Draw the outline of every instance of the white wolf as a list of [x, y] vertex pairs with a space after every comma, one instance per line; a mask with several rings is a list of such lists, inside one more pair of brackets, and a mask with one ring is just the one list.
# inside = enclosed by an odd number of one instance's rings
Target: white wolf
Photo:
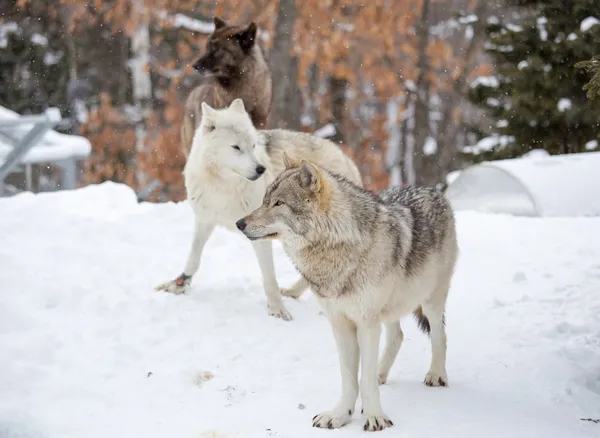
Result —
[[[186, 265], [181, 274], [175, 279], [159, 285], [156, 289], [178, 294], [186, 291], [199, 267], [204, 245], [217, 224], [237, 232], [235, 222], [261, 205], [267, 187], [284, 168], [283, 152], [295, 159], [306, 158], [332, 171], [343, 175], [362, 186], [360, 173], [353, 161], [334, 143], [305, 133], [283, 130], [256, 130], [241, 99], [235, 99], [228, 108], [217, 110], [203, 102], [201, 123], [195, 133], [189, 157], [184, 169], [184, 174], [188, 201], [192, 207], [195, 219], [195, 231]], [[281, 294], [297, 297], [309, 286], [302, 277], [291, 289], [281, 291], [275, 277], [271, 241], [262, 241], [252, 242], [262, 274], [263, 284], [266, 294], [269, 314], [289, 321], [292, 317], [283, 304]]]

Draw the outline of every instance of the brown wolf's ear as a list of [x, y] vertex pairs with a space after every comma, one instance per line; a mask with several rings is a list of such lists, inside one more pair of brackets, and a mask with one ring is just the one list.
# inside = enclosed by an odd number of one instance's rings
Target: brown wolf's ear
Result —
[[296, 160], [292, 159], [284, 150], [283, 155], [283, 163], [285, 167], [285, 170], [299, 167], [299, 163]]
[[309, 190], [314, 193], [320, 192], [321, 187], [321, 183], [322, 175], [320, 170], [316, 166], [304, 159], [302, 159], [300, 166], [300, 178], [301, 186]]
[[227, 24], [224, 20], [217, 16], [216, 15], [213, 19], [215, 25], [215, 29], [219, 29], [226, 26]]
[[246, 29], [236, 35], [236, 37], [242, 49], [245, 53], [249, 53], [254, 45], [256, 38], [257, 31], [257, 27], [256, 23], [252, 22], [246, 28]]

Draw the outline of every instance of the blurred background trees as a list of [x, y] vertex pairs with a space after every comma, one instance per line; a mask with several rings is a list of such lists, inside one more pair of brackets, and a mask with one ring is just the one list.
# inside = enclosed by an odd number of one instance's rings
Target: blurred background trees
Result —
[[65, 119], [59, 130], [89, 137], [94, 153], [85, 165], [85, 182], [92, 183], [109, 180], [127, 183], [139, 191], [154, 181], [160, 182], [151, 200], [179, 200], [185, 197], [181, 172], [185, 161], [179, 149], [179, 127], [185, 97], [202, 79], [190, 66], [203, 52], [207, 35], [213, 30], [212, 17], [216, 14], [234, 23], [258, 22], [260, 42], [273, 70], [274, 99], [270, 125], [315, 132], [341, 143], [361, 168], [367, 187], [378, 189], [393, 184], [444, 184], [448, 173], [476, 160], [518, 156], [536, 147], [559, 153], [593, 150], [599, 138], [598, 99], [586, 99], [583, 86], [591, 78], [573, 65], [600, 53], [600, 3], [594, 0], [500, 0], [412, 0], [406, 1], [358, 0], [59, 0], [8, 0], [0, 4], [0, 104], [23, 114], [38, 112], [49, 106], [59, 106]]

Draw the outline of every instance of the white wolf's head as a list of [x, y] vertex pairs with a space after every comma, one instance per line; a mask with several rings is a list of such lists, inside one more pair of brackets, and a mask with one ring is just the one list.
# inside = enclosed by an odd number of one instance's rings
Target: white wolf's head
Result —
[[228, 108], [216, 110], [202, 101], [202, 117], [199, 129], [199, 141], [195, 141], [203, 160], [223, 174], [232, 173], [252, 181], [257, 180], [264, 173], [266, 169], [257, 156], [256, 146], [258, 135], [249, 115], [246, 111], [242, 100], [238, 98], [233, 101]]

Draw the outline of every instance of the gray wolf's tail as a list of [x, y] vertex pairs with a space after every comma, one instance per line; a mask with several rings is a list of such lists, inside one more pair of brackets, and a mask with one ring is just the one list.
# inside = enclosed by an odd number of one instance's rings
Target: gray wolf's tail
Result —
[[[429, 335], [431, 331], [430, 323], [428, 319], [424, 314], [421, 306], [419, 306], [412, 312], [417, 321], [418, 326], [425, 334]], [[442, 324], [445, 324], [445, 314], [442, 318]]]

